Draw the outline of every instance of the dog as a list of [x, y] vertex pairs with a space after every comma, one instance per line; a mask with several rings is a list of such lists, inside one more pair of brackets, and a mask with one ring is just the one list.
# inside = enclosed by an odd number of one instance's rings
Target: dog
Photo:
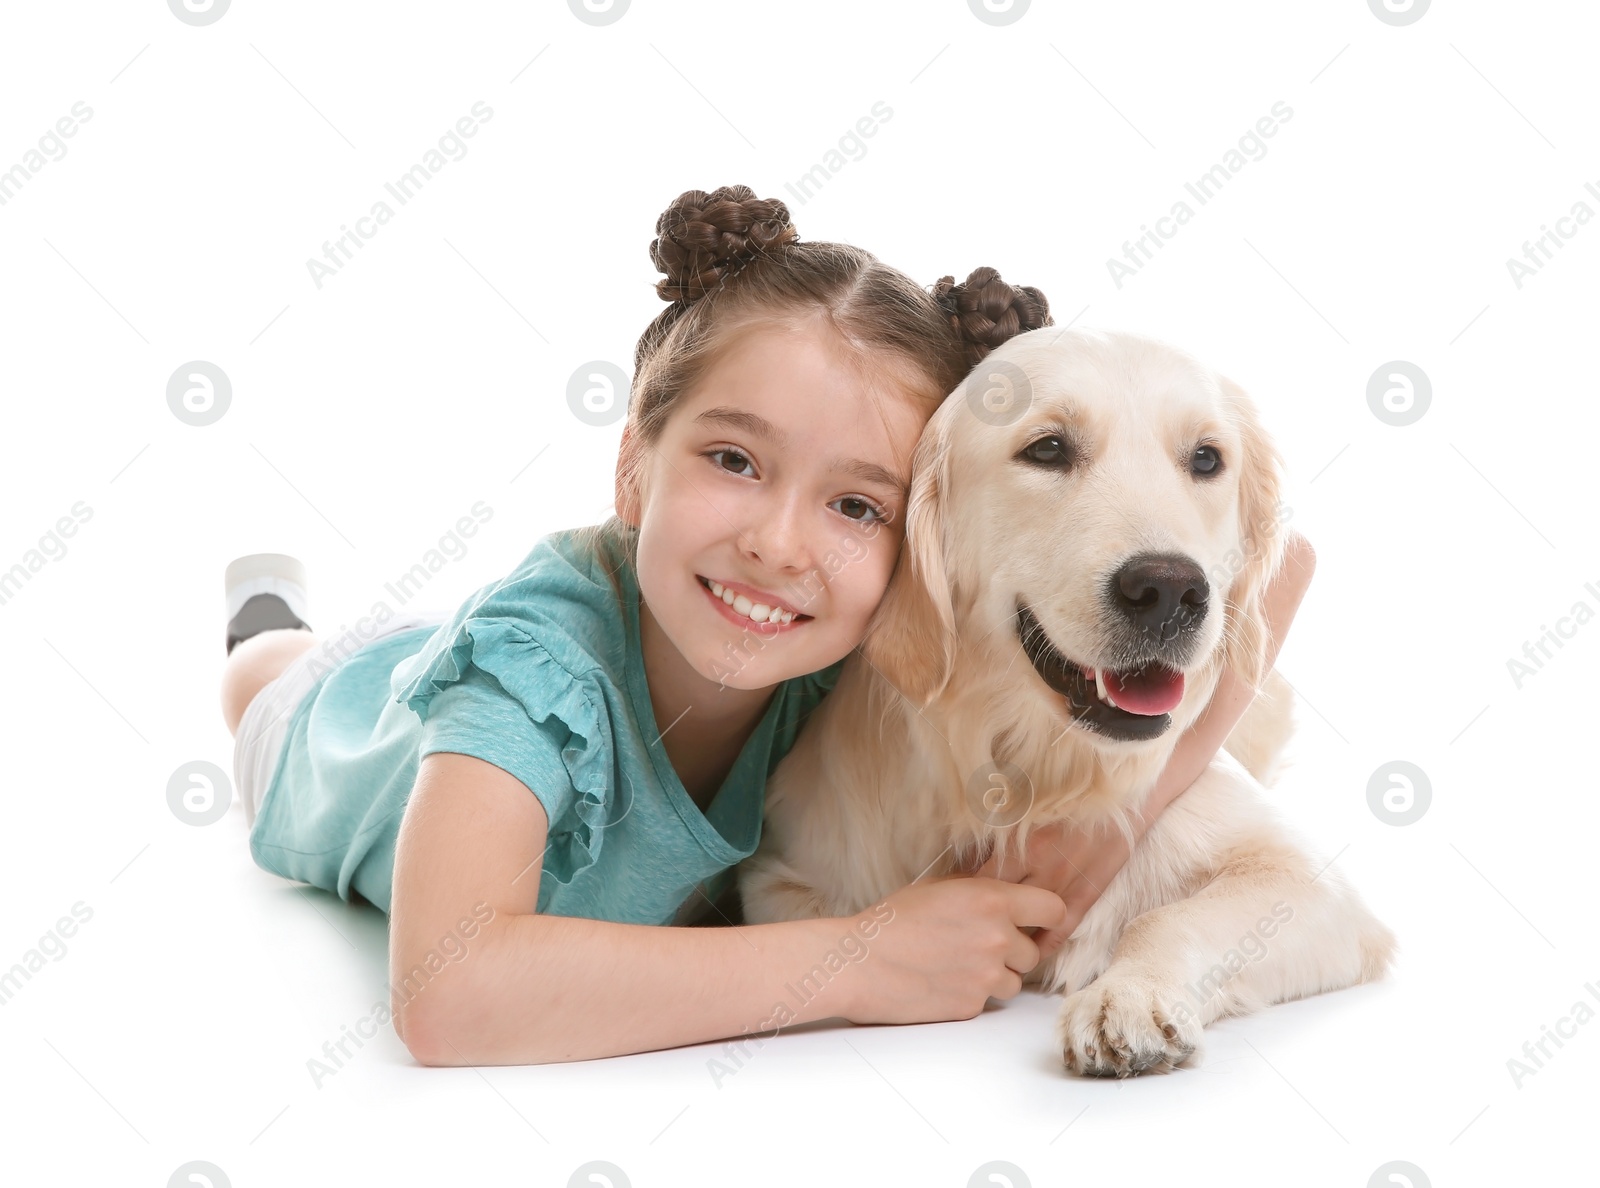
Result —
[[1397, 943], [1342, 877], [1278, 820], [1263, 792], [1293, 726], [1288, 685], [1267, 667], [1263, 592], [1284, 561], [1289, 511], [1280, 500], [1282, 460], [1245, 391], [1170, 344], [1128, 333], [1045, 327], [1015, 336], [990, 353], [931, 418], [914, 453], [902, 555], [864, 640], [769, 781], [763, 839], [737, 876], [748, 923], [856, 914], [917, 879], [967, 871], [996, 845], [1021, 855], [1031, 829], [1053, 821], [1118, 828], [1132, 842], [1134, 818], [1180, 736], [1206, 707], [1225, 665], [1259, 692], [1210, 767], [1154, 822], [1061, 950], [1025, 976], [1024, 984], [1064, 994], [1055, 1035], [1068, 1072], [1112, 1077], [1171, 1070], [1198, 1062], [1202, 1029], [1217, 1018], [1382, 977]]

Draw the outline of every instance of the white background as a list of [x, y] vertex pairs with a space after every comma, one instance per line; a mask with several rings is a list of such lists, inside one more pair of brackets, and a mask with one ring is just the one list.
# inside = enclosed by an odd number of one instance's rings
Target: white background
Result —
[[[93, 514], [0, 608], [8, 775], [0, 847], [0, 970], [23, 957], [80, 900], [94, 915], [0, 1011], [0, 1058], [10, 1083], [6, 1179], [161, 1186], [187, 1160], [213, 1161], [234, 1185], [487, 1182], [564, 1185], [581, 1163], [604, 1158], [636, 1186], [682, 1183], [963, 1185], [985, 1160], [1009, 1160], [1036, 1186], [1087, 1182], [1363, 1185], [1388, 1160], [1412, 1161], [1434, 1185], [1552, 1182], [1593, 1123], [1600, 1023], [1586, 1024], [1518, 1087], [1506, 1063], [1600, 986], [1592, 884], [1594, 667], [1600, 626], [1586, 625], [1518, 689], [1506, 662], [1581, 601], [1600, 610], [1593, 518], [1595, 276], [1600, 226], [1591, 222], [1518, 289], [1505, 264], [1595, 185], [1592, 6], [1439, 1], [1414, 25], [1387, 25], [1363, 3], [1035, 4], [1011, 26], [984, 24], [961, 2], [746, 4], [637, 1], [614, 25], [591, 27], [561, 4], [235, 3], [205, 28], [145, 1], [7, 6], [0, 42], [0, 171], [19, 163], [79, 100], [93, 117], [0, 208], [5, 464], [0, 471], [0, 568], [22, 563], [78, 501]], [[232, 744], [219, 712], [224, 564], [241, 553], [283, 550], [306, 561], [319, 634], [354, 621], [481, 499], [494, 517], [409, 609], [445, 610], [516, 565], [542, 534], [606, 515], [619, 426], [588, 427], [566, 408], [567, 377], [591, 359], [623, 366], [659, 303], [647, 251], [657, 215], [681, 190], [737, 183], [787, 201], [802, 237], [855, 242], [925, 283], [984, 264], [1048, 293], [1057, 321], [1139, 330], [1186, 348], [1252, 392], [1287, 459], [1294, 523], [1316, 546], [1320, 567], [1278, 664], [1302, 696], [1295, 762], [1272, 795], [1399, 934], [1404, 952], [1389, 980], [1214, 1026], [1201, 1068], [1117, 1084], [1067, 1078], [1050, 1041], [1053, 1003], [1030, 992], [967, 1023], [901, 1028], [813, 1027], [780, 1037], [720, 1088], [706, 1070], [716, 1045], [547, 1068], [422, 1069], [387, 1029], [319, 1089], [305, 1063], [387, 997], [384, 917], [255, 869], [239, 811], [196, 829], [167, 809], [167, 779], [195, 759], [229, 768]], [[341, 271], [317, 287], [305, 266], [481, 99], [494, 117]], [[1293, 118], [1138, 274], [1117, 286], [1106, 265], [1281, 99]], [[1367, 807], [1367, 778], [1395, 758], [1427, 772], [1433, 803], [1415, 825], [1386, 825]], [[233, 383], [227, 414], [196, 428], [168, 409], [167, 378], [190, 359], [216, 363]], [[1367, 406], [1368, 377], [1398, 358], [1431, 378], [1432, 406], [1414, 425], [1386, 425]], [[894, 114], [807, 202], [786, 191], [880, 100]]]

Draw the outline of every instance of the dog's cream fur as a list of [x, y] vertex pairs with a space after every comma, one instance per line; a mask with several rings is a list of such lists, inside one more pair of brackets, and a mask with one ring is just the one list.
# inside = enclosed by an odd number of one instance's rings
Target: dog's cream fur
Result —
[[[972, 381], [1002, 385], [1009, 364], [1029, 382], [1023, 416], [985, 415], [959, 388], [933, 416], [916, 451], [903, 555], [866, 639], [771, 780], [761, 847], [739, 870], [746, 919], [753, 923], [857, 913], [918, 878], [966, 869], [993, 844], [1022, 850], [1029, 829], [1057, 819], [1128, 830], [1179, 737], [1206, 706], [1225, 664], [1261, 691], [1209, 769], [1158, 818], [1060, 952], [1030, 973], [1027, 983], [1066, 992], [1056, 1035], [1068, 1070], [1104, 1076], [1169, 1069], [1195, 1060], [1202, 1027], [1216, 1018], [1381, 977], [1396, 941], [1340, 876], [1278, 821], [1261, 788], [1291, 728], [1287, 683], [1266, 668], [1262, 594], [1282, 561], [1285, 539], [1277, 453], [1245, 392], [1179, 350], [1136, 335], [1044, 328], [1012, 338], [981, 364]], [[1165, 733], [1150, 742], [1113, 741], [1068, 718], [1065, 699], [1042, 680], [1020, 645], [1015, 621], [1019, 599], [1031, 606], [1053, 645], [1076, 663], [1113, 667], [1132, 662], [1103, 595], [1110, 574], [1132, 555], [1152, 552], [1188, 556], [1206, 574], [1212, 595], [1206, 617], [1189, 633], [1184, 694]], [[999, 826], [980, 794], [993, 763], [1026, 772], [1026, 816]], [[1048, 434], [1071, 435], [1076, 458], [1065, 472], [1018, 461], [1022, 448]], [[1220, 448], [1222, 476], [1198, 479], [1189, 462], [1202, 439]]]

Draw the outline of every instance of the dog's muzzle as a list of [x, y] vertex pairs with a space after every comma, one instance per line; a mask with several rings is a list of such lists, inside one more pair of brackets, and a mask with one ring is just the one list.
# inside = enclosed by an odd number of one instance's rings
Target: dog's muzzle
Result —
[[1065, 697], [1070, 714], [1076, 722], [1114, 741], [1147, 741], [1160, 737], [1172, 726], [1171, 710], [1181, 702], [1185, 687], [1184, 673], [1158, 660], [1148, 660], [1136, 666], [1119, 669], [1097, 668], [1069, 659], [1053, 643], [1031, 609], [1020, 603], [1016, 614], [1018, 637], [1036, 672], [1051, 689]]

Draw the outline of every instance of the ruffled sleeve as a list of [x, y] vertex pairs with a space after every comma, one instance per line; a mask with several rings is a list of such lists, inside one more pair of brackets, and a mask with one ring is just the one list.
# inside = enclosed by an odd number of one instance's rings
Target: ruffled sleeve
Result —
[[423, 720], [421, 756], [442, 751], [472, 755], [499, 766], [528, 786], [547, 811], [549, 840], [544, 861], [545, 877], [564, 883], [599, 858], [613, 782], [612, 730], [604, 696], [592, 668], [576, 672], [517, 620], [497, 617], [469, 617], [441, 628], [419, 654], [396, 666], [391, 677], [391, 699], [408, 707]]

